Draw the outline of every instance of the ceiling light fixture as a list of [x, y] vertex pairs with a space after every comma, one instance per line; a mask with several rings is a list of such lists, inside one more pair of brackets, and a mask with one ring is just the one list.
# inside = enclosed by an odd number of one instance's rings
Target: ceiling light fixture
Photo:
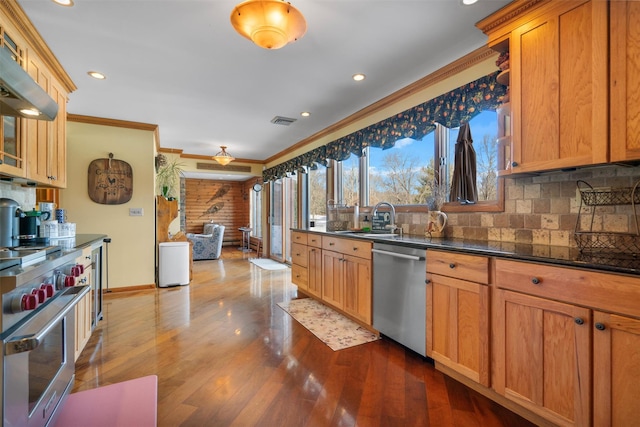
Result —
[[90, 71], [86, 73], [92, 77], [99, 80], [103, 80], [107, 77], [103, 74], [99, 72], [95, 71]]
[[265, 49], [278, 49], [301, 38], [305, 33], [307, 28], [304, 16], [294, 7], [290, 3], [283, 0], [248, 0], [235, 6], [230, 17], [231, 24], [239, 34]]
[[308, 117], [312, 114], [310, 112], [304, 111], [305, 112], [301, 112], [301, 116], [304, 117]]
[[74, 4], [73, 0], [51, 0], [54, 2], [59, 5], [67, 7], [72, 7]]
[[471, 5], [477, 2], [479, 0], [462, 0], [462, 4], [465, 5]]
[[365, 74], [359, 73], [358, 74], [354, 74], [352, 77], [354, 81], [362, 81], [366, 78]]
[[234, 160], [236, 159], [230, 155], [226, 152], [226, 146], [221, 146], [221, 151], [216, 154], [213, 158], [215, 160], [220, 164], [224, 166], [228, 165], [228, 164]]

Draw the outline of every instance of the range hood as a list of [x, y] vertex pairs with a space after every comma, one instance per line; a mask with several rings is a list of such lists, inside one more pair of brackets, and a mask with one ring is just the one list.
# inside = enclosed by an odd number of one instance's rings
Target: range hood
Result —
[[58, 105], [19, 65], [12, 57], [11, 52], [5, 48], [0, 48], [0, 115], [11, 116], [17, 116], [31, 119], [51, 121], [56, 118], [58, 111]]

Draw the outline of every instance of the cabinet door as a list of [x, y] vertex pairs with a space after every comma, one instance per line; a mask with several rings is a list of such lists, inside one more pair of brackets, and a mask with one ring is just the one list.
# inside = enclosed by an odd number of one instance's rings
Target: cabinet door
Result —
[[352, 256], [344, 255], [344, 311], [352, 316], [368, 325], [372, 325], [372, 264], [370, 260]]
[[489, 386], [489, 287], [485, 285], [443, 276], [427, 274], [427, 355], [436, 361], [452, 369], [485, 386]]
[[307, 247], [308, 255], [308, 286], [307, 291], [312, 295], [318, 298], [322, 298], [322, 253], [321, 249], [314, 247]]
[[322, 250], [322, 266], [323, 272], [322, 276], [323, 280], [322, 293], [322, 300], [334, 306], [339, 309], [343, 309], [343, 280], [344, 264], [343, 255], [339, 253], [325, 250]]
[[608, 161], [607, 129], [607, 3], [600, 0], [583, 2], [552, 2], [545, 14], [522, 25], [511, 33], [510, 48], [511, 86], [510, 90], [513, 122], [513, 173], [539, 171], [602, 163]]
[[594, 315], [594, 392], [594, 425], [618, 427], [636, 425], [640, 419], [640, 407], [637, 401], [640, 394], [640, 320], [596, 311]]
[[[49, 159], [50, 153], [49, 146], [53, 140], [52, 126], [51, 122], [31, 119], [25, 119], [26, 127], [27, 167], [27, 178], [36, 182], [48, 184], [50, 180], [49, 167]], [[51, 84], [50, 76], [44, 67], [34, 55], [30, 55], [27, 68], [29, 74], [45, 91], [49, 92]]]
[[494, 320], [492, 339], [495, 368], [492, 372], [493, 387], [498, 393], [556, 424], [564, 426], [591, 426], [591, 313], [589, 309], [508, 291], [495, 289]]
[[59, 108], [58, 114], [52, 124], [51, 136], [48, 147], [49, 151], [47, 157], [49, 166], [48, 169], [48, 175], [50, 180], [50, 184], [58, 188], [66, 188], [67, 184], [67, 157], [66, 126], [67, 122], [66, 117], [67, 92], [54, 80], [52, 80], [50, 94], [57, 103]]
[[640, 16], [640, 2], [632, 1], [611, 1], [610, 6], [611, 23], [610, 50], [611, 72], [610, 81], [610, 122], [611, 161], [640, 160], [640, 60]]

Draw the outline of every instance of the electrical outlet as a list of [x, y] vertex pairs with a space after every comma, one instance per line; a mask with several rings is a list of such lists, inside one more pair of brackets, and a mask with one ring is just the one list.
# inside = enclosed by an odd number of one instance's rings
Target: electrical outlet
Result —
[[143, 208], [129, 208], [129, 216], [143, 216]]

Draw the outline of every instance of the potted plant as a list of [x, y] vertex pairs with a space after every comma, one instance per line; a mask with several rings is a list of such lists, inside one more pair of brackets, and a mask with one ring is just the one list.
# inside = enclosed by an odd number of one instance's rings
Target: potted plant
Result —
[[168, 161], [164, 155], [160, 154], [156, 156], [156, 180], [158, 191], [159, 193], [169, 200], [174, 200], [176, 188], [178, 188], [179, 181], [182, 174], [182, 170], [183, 164], [179, 162], [177, 157], [170, 161]]

